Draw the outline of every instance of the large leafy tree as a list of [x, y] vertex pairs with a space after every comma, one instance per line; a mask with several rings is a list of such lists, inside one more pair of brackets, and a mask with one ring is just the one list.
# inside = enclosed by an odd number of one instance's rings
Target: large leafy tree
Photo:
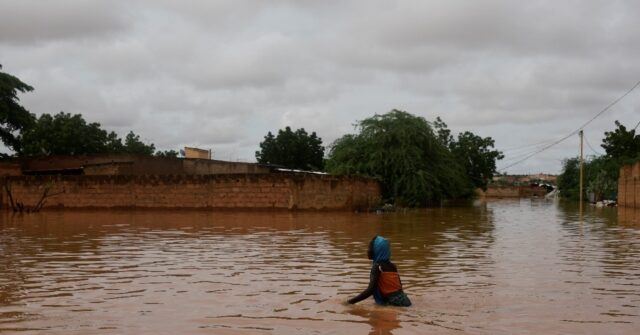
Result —
[[640, 158], [640, 134], [635, 134], [635, 129], [629, 130], [616, 119], [615, 124], [617, 128], [614, 130], [605, 132], [605, 136], [601, 145], [605, 149], [607, 157], [617, 159], [631, 159]]
[[430, 202], [446, 198], [456, 198], [472, 194], [473, 186], [466, 176], [464, 168], [441, 142], [430, 125], [424, 118], [412, 115], [403, 111], [393, 110], [389, 113], [374, 116], [359, 122], [357, 126], [358, 133], [343, 136], [332, 144], [327, 162], [327, 170], [332, 173], [377, 177], [381, 182], [382, 192], [387, 201], [392, 201], [401, 206], [424, 206]]
[[433, 124], [439, 141], [445, 146], [449, 148], [451, 152], [464, 168], [468, 176], [475, 187], [485, 190], [489, 181], [491, 181], [496, 172], [496, 161], [504, 158], [502, 152], [493, 149], [495, 142], [491, 137], [482, 137], [468, 131], [459, 133], [457, 139], [454, 139], [446, 123], [437, 117]]
[[448, 147], [454, 142], [454, 138], [451, 134], [451, 132], [448, 128], [447, 124], [438, 116], [434, 122], [433, 123], [433, 127], [436, 133], [438, 139], [444, 146]]
[[20, 156], [47, 155], [76, 155], [110, 153], [126, 153], [148, 155], [152, 155], [155, 149], [153, 144], [147, 145], [141, 142], [138, 136], [131, 132], [127, 135], [124, 145], [115, 132], [108, 132], [100, 127], [100, 123], [87, 123], [80, 114], [73, 114], [61, 112], [54, 115], [42, 114], [33, 125], [23, 132], [21, 138], [22, 146], [19, 152]]
[[621, 165], [615, 160], [611, 160], [604, 156], [597, 157], [593, 157], [587, 164], [585, 173], [586, 185], [586, 192], [594, 194], [594, 200], [598, 201], [606, 199], [611, 199], [613, 194], [617, 191], [619, 171]]
[[0, 71], [0, 140], [8, 147], [14, 150], [20, 150], [20, 143], [18, 133], [31, 126], [34, 122], [35, 117], [19, 104], [18, 92], [25, 93], [33, 90], [33, 88], [14, 76]]
[[628, 129], [618, 121], [616, 119], [615, 124], [616, 128], [612, 131], [605, 131], [601, 146], [607, 151], [605, 155], [593, 159], [586, 164], [586, 188], [587, 192], [594, 193], [596, 200], [609, 199], [617, 190], [619, 174], [620, 168], [624, 165], [640, 160], [640, 135], [636, 133], [635, 129]]
[[78, 114], [74, 115], [67, 113], [61, 112], [54, 115], [46, 114], [42, 114], [38, 119], [34, 126], [25, 131], [22, 136], [23, 147], [19, 153], [24, 156], [39, 155], [76, 155], [109, 152], [107, 148], [112, 147], [116, 150], [120, 145], [119, 140], [115, 134], [110, 134], [100, 128], [100, 123], [87, 123], [82, 116]]
[[260, 144], [260, 151], [256, 151], [255, 155], [258, 163], [280, 165], [287, 168], [309, 170], [322, 170], [324, 166], [324, 148], [322, 145], [322, 139], [317, 136], [315, 132], [308, 134], [303, 127], [293, 132], [289, 126], [284, 129], [279, 130], [276, 137], [269, 131]]
[[126, 135], [124, 146], [122, 150], [123, 153], [131, 154], [144, 155], [150, 156], [154, 154], [155, 148], [154, 144], [146, 144], [140, 140], [140, 137], [131, 131]]
[[483, 138], [468, 131], [459, 134], [457, 140], [450, 143], [450, 148], [453, 155], [460, 160], [473, 184], [477, 187], [485, 190], [489, 181], [492, 180], [493, 176], [496, 171], [496, 161], [505, 157], [499, 150], [491, 150], [494, 146], [494, 140], [490, 137]]

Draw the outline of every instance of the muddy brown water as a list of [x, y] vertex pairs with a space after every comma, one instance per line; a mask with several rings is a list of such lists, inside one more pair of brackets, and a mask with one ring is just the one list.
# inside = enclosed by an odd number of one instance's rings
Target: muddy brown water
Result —
[[[479, 202], [469, 206], [384, 214], [320, 213], [193, 212], [185, 211], [48, 212], [19, 216], [0, 213], [0, 333], [39, 334], [458, 334], [636, 334], [640, 333], [640, 212], [621, 208], [587, 209], [582, 217], [573, 206], [537, 200]], [[370, 263], [366, 258], [366, 243], [377, 233], [391, 240], [392, 260], [398, 265], [405, 288], [414, 305], [409, 308], [375, 306], [371, 298], [356, 305], [345, 305], [344, 301], [366, 287]]]

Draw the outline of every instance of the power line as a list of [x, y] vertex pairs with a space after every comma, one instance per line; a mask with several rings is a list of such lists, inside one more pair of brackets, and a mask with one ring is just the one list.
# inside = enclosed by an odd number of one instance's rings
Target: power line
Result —
[[584, 139], [588, 147], [597, 155], [601, 155], [603, 154], [599, 152], [594, 149], [591, 145], [586, 137], [584, 137]]
[[509, 148], [501, 150], [504, 152], [515, 151], [519, 151], [519, 150], [537, 146], [539, 146], [550, 143], [553, 140], [548, 140], [540, 142], [531, 144], [518, 147]]
[[535, 151], [523, 158], [498, 170], [498, 171], [502, 171], [507, 169], [520, 163], [525, 161], [534, 156], [562, 142], [572, 136], [575, 135], [575, 131], [568, 135], [540, 149]]
[[511, 162], [514, 162], [519, 159], [523, 157], [527, 156], [540, 149], [545, 145], [550, 144], [554, 140], [548, 140], [546, 141], [511, 149], [513, 152], [508, 152], [509, 149], [503, 151], [506, 157], [502, 162], [503, 164], [507, 164]]
[[640, 85], [640, 80], [622, 95], [616, 99], [577, 129], [565, 136], [560, 139], [549, 144], [540, 149], [533, 152], [525, 157], [521, 159], [498, 170], [498, 171], [502, 171], [523, 162], [536, 155], [564, 141], [570, 137], [576, 134], [585, 127], [601, 115], [610, 109], [634, 90]]
[[585, 127], [598, 117], [615, 105], [639, 86], [640, 86], [640, 81], [638, 81], [637, 83], [621, 96], [615, 100], [597, 114], [584, 124], [577, 130], [575, 131], [577, 132]]
[[514, 154], [505, 155], [505, 157], [502, 161], [502, 164], [509, 164], [518, 160], [522, 158], [530, 155], [534, 152], [540, 149], [541, 148], [538, 148], [532, 151], [531, 150], [529, 151], [517, 154], [514, 155]]
[[640, 121], [639, 121], [634, 128], [634, 132], [638, 127], [639, 125], [640, 127]]

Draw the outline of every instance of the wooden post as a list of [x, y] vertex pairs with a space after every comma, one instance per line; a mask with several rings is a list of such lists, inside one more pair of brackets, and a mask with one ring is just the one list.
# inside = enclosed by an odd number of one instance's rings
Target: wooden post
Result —
[[580, 166], [579, 164], [580, 172], [579, 188], [580, 196], [579, 194], [580, 207], [580, 211], [582, 214], [583, 202], [583, 130], [580, 130], [579, 134], [580, 136]]

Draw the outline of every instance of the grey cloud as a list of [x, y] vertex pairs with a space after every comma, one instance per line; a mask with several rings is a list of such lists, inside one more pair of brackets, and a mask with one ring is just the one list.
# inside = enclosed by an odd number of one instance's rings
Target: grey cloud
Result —
[[618, 18], [618, 11], [608, 3], [576, 1], [567, 1], [549, 6], [544, 6], [537, 2], [490, 1], [474, 2], [415, 2], [401, 1], [387, 11], [381, 11], [376, 8], [357, 18], [349, 31], [371, 41], [385, 45], [401, 51], [426, 45], [442, 47], [454, 47], [467, 52], [483, 52], [488, 49], [530, 54], [570, 54], [575, 55], [590, 51], [594, 38], [599, 42], [607, 36], [605, 28], [609, 22]]
[[91, 1], [75, 0], [45, 1], [31, 0], [4, 0], [0, 6], [0, 43], [7, 43], [24, 44], [63, 39], [84, 38], [114, 34], [122, 31], [128, 27], [127, 15], [120, 3], [104, 0]]
[[289, 52], [293, 49], [286, 38], [276, 35], [264, 35], [252, 40], [243, 40], [238, 42], [228, 41], [223, 45], [218, 45], [212, 50], [200, 50], [195, 62], [186, 66], [185, 70], [186, 79], [201, 88], [231, 88], [247, 86], [252, 87], [260, 87], [283, 84], [288, 76], [287, 65], [287, 60], [295, 62], [295, 58], [290, 56]]
[[[218, 158], [250, 160], [265, 134], [288, 125], [317, 132], [327, 145], [344, 134], [354, 132], [352, 123], [396, 107], [432, 120], [439, 114], [455, 132], [469, 130], [494, 138], [499, 149], [555, 139], [572, 131], [631, 86], [640, 70], [637, 19], [640, 2], [567, 1], [550, 4], [545, 2], [481, 1], [463, 2], [374, 0], [370, 1], [195, 1], [145, 0], [132, 2], [118, 1], [52, 1], [3, 1], [0, 10], [0, 59], [5, 71], [16, 74], [37, 89], [22, 96], [24, 104], [34, 113], [65, 111], [82, 114], [123, 135], [130, 129], [161, 148], [176, 149], [187, 144], [212, 148]], [[598, 146], [601, 133], [612, 128], [614, 119], [636, 124], [640, 97], [637, 91], [587, 128], [591, 143]], [[561, 159], [576, 154], [573, 145], [564, 144], [513, 168], [510, 172], [558, 171]]]

